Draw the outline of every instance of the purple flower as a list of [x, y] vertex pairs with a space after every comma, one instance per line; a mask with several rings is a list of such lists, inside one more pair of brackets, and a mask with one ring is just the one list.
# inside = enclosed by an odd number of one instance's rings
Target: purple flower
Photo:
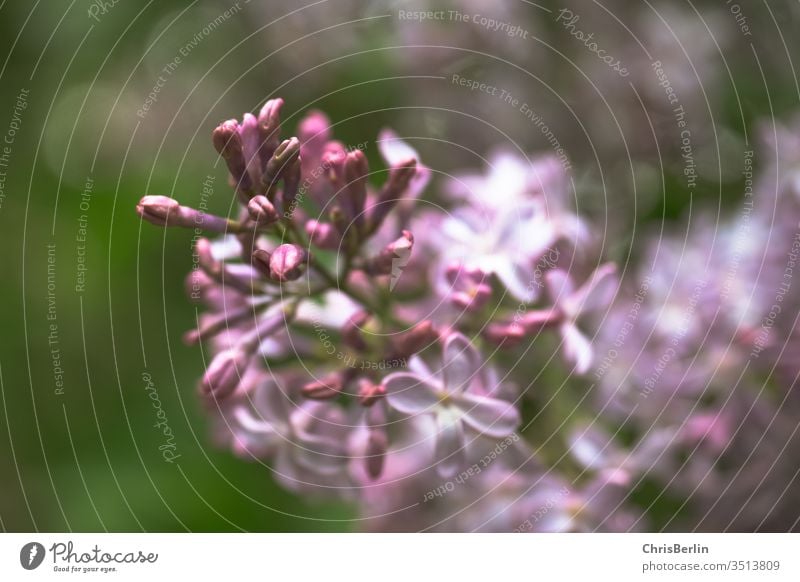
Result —
[[562, 347], [565, 358], [578, 374], [586, 374], [593, 361], [593, 353], [590, 341], [578, 327], [578, 320], [585, 315], [608, 307], [613, 299], [618, 285], [615, 275], [616, 267], [610, 263], [598, 268], [590, 278], [580, 288], [575, 289], [569, 275], [561, 270], [554, 270], [547, 273], [546, 280], [549, 292], [555, 308], [561, 315], [560, 331], [562, 338]]
[[463, 466], [466, 444], [465, 427], [490, 438], [503, 438], [513, 433], [520, 421], [519, 413], [512, 404], [487, 395], [495, 388], [483, 384], [484, 376], [481, 372], [482, 358], [466, 337], [460, 334], [452, 334], [444, 343], [440, 374], [432, 375], [417, 361], [417, 372], [400, 372], [389, 375], [384, 381], [389, 406], [406, 415], [431, 415], [436, 419], [437, 429], [435, 459], [439, 473], [443, 476], [451, 476]]

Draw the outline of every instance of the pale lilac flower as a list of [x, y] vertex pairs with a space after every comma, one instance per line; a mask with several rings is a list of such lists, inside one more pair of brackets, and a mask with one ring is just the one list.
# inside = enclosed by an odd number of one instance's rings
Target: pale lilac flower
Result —
[[384, 380], [389, 406], [406, 415], [432, 414], [437, 424], [437, 430], [435, 459], [439, 473], [444, 476], [451, 476], [462, 466], [466, 444], [465, 427], [491, 438], [503, 438], [512, 433], [520, 422], [519, 414], [512, 404], [486, 395], [493, 387], [484, 386], [481, 381], [481, 357], [466, 337], [460, 334], [453, 334], [444, 341], [441, 371], [435, 377], [421, 366], [418, 372], [401, 372], [392, 374]]
[[567, 362], [572, 365], [578, 374], [585, 374], [592, 364], [593, 354], [591, 342], [578, 327], [578, 320], [584, 315], [607, 308], [612, 302], [617, 288], [618, 282], [615, 276], [616, 266], [607, 264], [598, 268], [590, 278], [580, 288], [575, 289], [569, 275], [560, 269], [547, 272], [546, 279], [550, 294], [556, 310], [561, 314], [559, 329], [562, 337], [562, 348]]

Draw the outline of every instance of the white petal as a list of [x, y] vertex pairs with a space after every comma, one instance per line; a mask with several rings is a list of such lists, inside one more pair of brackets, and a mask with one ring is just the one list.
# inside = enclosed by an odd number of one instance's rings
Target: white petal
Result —
[[312, 472], [322, 474], [332, 474], [340, 471], [348, 461], [344, 447], [346, 440], [336, 441], [316, 435], [305, 435], [295, 443], [294, 455], [297, 463]]
[[479, 378], [478, 374], [482, 363], [480, 355], [468, 339], [462, 334], [454, 333], [447, 338], [444, 344], [443, 353], [442, 370], [443, 384], [446, 391], [450, 393], [460, 393], [467, 389], [471, 383]]
[[495, 438], [503, 438], [513, 433], [519, 425], [520, 421], [519, 412], [513, 404], [499, 399], [467, 393], [453, 396], [454, 405], [462, 412], [462, 421], [480, 433]]
[[569, 323], [562, 326], [561, 330], [563, 339], [563, 349], [566, 360], [575, 367], [575, 372], [579, 374], [585, 374], [589, 369], [591, 365], [593, 357], [593, 351], [589, 341], [575, 325]]
[[412, 159], [419, 161], [419, 156], [417, 152], [397, 135], [395, 131], [386, 127], [379, 133], [378, 140], [378, 146], [380, 154], [388, 166], [392, 167], [400, 164]]
[[616, 265], [608, 263], [596, 269], [590, 279], [586, 282], [565, 301], [570, 311], [575, 314], [604, 309], [610, 305], [613, 300], [618, 288], [618, 280], [616, 276]]
[[407, 372], [397, 372], [389, 375], [383, 383], [387, 391], [386, 395], [389, 405], [400, 412], [411, 415], [429, 412], [433, 412], [439, 405], [440, 399], [435, 387], [423, 378]]
[[296, 320], [303, 322], [335, 329], [340, 328], [349, 320], [351, 316], [362, 308], [341, 291], [331, 290], [323, 295], [321, 304], [311, 301], [302, 301], [297, 309]]
[[[545, 281], [549, 297], [555, 306], [565, 310], [565, 302], [573, 295], [574, 287], [571, 279], [568, 273], [560, 269], [554, 269], [546, 273], [545, 277]], [[566, 312], [570, 315], [573, 314]]]
[[575, 459], [585, 468], [593, 470], [597, 470], [605, 467], [609, 465], [616, 451], [608, 436], [601, 431], [594, 427], [587, 427], [586, 429], [577, 431], [570, 436], [570, 452]]
[[450, 478], [463, 468], [465, 455], [463, 426], [459, 418], [460, 414], [456, 411], [449, 411], [445, 409], [436, 415], [438, 430], [436, 449], [437, 472], [441, 477]]
[[481, 266], [488, 272], [493, 272], [505, 286], [509, 292], [514, 298], [527, 303], [535, 300], [537, 296], [537, 286], [533, 280], [532, 275], [526, 279], [518, 264], [515, 264], [513, 260], [506, 256], [498, 254], [489, 262], [482, 263]]

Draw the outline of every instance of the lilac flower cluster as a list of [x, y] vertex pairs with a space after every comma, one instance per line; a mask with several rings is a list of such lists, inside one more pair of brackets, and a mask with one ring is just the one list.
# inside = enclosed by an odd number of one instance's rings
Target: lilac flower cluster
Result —
[[[636, 524], [636, 513], [624, 503], [635, 462], [621, 453], [609, 455], [597, 434], [587, 430], [567, 440], [575, 410], [555, 407], [553, 401], [582, 401], [582, 384], [568, 379], [588, 373], [598, 358], [593, 347], [593, 322], [605, 315], [619, 287], [614, 265], [600, 263], [590, 228], [570, 210], [570, 180], [563, 166], [551, 156], [529, 159], [504, 150], [492, 154], [487, 174], [463, 173], [444, 182], [441, 206], [416, 203], [432, 176], [415, 151], [390, 130], [381, 131], [377, 143], [387, 170], [371, 171], [364, 151], [334, 140], [327, 116], [315, 110], [299, 121], [296, 137], [280, 140], [282, 99], [269, 100], [258, 114], [224, 122], [213, 131], [213, 145], [227, 165], [240, 208], [234, 217], [213, 216], [162, 196], [144, 196], [136, 209], [142, 218], [158, 226], [199, 228], [218, 237], [195, 239], [196, 268], [188, 275], [187, 286], [206, 310], [184, 340], [212, 354], [198, 389], [219, 443], [243, 458], [264, 464], [283, 485], [296, 492], [357, 501], [365, 528], [379, 530], [411, 529], [528, 531], [627, 530]], [[552, 362], [553, 349], [563, 355], [554, 366], [569, 397], [556, 393], [546, 400], [537, 378]]]

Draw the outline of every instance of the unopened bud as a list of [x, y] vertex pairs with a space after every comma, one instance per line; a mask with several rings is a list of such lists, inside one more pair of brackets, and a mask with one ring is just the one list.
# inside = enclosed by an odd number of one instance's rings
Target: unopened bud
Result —
[[364, 220], [364, 213], [367, 196], [367, 185], [369, 170], [369, 165], [366, 157], [361, 150], [356, 149], [347, 154], [345, 162], [345, 177], [347, 184], [347, 202], [349, 212], [356, 225], [360, 225]]
[[298, 136], [305, 148], [307, 144], [317, 145], [316, 144], [323, 144], [329, 140], [331, 136], [330, 125], [330, 120], [322, 111], [314, 110], [308, 113], [299, 124], [298, 129]]
[[270, 265], [270, 261], [272, 253], [264, 249], [256, 249], [252, 255], [252, 266], [264, 275], [268, 277], [271, 275]]
[[225, 161], [232, 176], [242, 190], [252, 190], [252, 183], [246, 171], [247, 167], [245, 160], [243, 144], [237, 120], [232, 119], [224, 122], [215, 129], [212, 134], [212, 141], [215, 148]]
[[303, 248], [297, 245], [287, 243], [279, 246], [272, 252], [269, 262], [271, 279], [282, 282], [295, 280], [300, 277], [308, 259], [308, 255]]
[[309, 399], [320, 400], [325, 400], [333, 398], [339, 395], [342, 391], [344, 382], [341, 374], [336, 373], [332, 373], [319, 380], [310, 382], [304, 385], [301, 389], [302, 395]]
[[379, 254], [367, 260], [364, 269], [370, 275], [399, 275], [401, 271], [409, 261], [413, 247], [414, 241], [414, 237], [410, 231], [404, 230], [401, 237], [392, 242], [382, 249]]
[[251, 352], [235, 347], [221, 352], [214, 357], [206, 371], [201, 383], [201, 390], [203, 394], [210, 396], [219, 401], [228, 397], [236, 390], [251, 358]]
[[306, 222], [305, 227], [306, 234], [308, 235], [311, 243], [321, 249], [332, 250], [338, 248], [341, 243], [341, 237], [337, 229], [328, 223], [324, 223], [311, 219]]
[[369, 211], [369, 233], [373, 232], [382, 224], [384, 219], [406, 193], [412, 180], [416, 174], [416, 168], [417, 164], [416, 160], [412, 158], [390, 169], [389, 173], [389, 177], [380, 192], [377, 199]]
[[487, 326], [483, 331], [483, 335], [486, 340], [496, 345], [500, 345], [512, 347], [520, 343], [526, 335], [525, 329], [519, 323], [495, 323]]
[[368, 379], [364, 378], [359, 381], [359, 386], [358, 399], [360, 404], [365, 407], [369, 407], [373, 405], [386, 394], [386, 388], [381, 384], [377, 384]]
[[278, 212], [270, 201], [264, 195], [258, 195], [249, 200], [247, 208], [250, 218], [259, 226], [265, 226], [276, 222], [279, 218]]
[[168, 226], [170, 221], [174, 224], [181, 221], [180, 211], [181, 207], [177, 201], [169, 197], [149, 195], [142, 198], [136, 208], [138, 214], [141, 218], [158, 226]]
[[439, 336], [438, 331], [434, 328], [433, 323], [429, 320], [424, 320], [409, 330], [398, 336], [394, 341], [394, 351], [397, 357], [407, 357], [419, 352], [437, 340]]
[[282, 141], [273, 154], [267, 164], [266, 171], [263, 178], [263, 184], [268, 188], [268, 192], [272, 193], [281, 177], [289, 168], [291, 163], [298, 157], [300, 150], [300, 141], [295, 137]]
[[371, 314], [367, 311], [361, 310], [352, 315], [343, 325], [341, 334], [343, 343], [348, 346], [359, 351], [365, 351], [368, 347], [366, 342], [363, 337], [363, 332], [362, 328], [370, 318]]
[[261, 140], [261, 146], [259, 150], [262, 166], [271, 158], [280, 141], [280, 110], [284, 103], [283, 99], [277, 98], [267, 101], [260, 111], [258, 118], [259, 133]]
[[142, 198], [137, 206], [137, 212], [141, 218], [162, 227], [172, 227], [195, 228], [217, 233], [236, 232], [241, 227], [238, 223], [185, 206], [180, 205], [177, 201], [168, 197], [148, 195]]
[[445, 276], [451, 286], [450, 301], [457, 307], [466, 311], [479, 311], [491, 297], [492, 289], [489, 283], [489, 276], [482, 270], [476, 267], [470, 267], [457, 262], [448, 265], [445, 271]]

